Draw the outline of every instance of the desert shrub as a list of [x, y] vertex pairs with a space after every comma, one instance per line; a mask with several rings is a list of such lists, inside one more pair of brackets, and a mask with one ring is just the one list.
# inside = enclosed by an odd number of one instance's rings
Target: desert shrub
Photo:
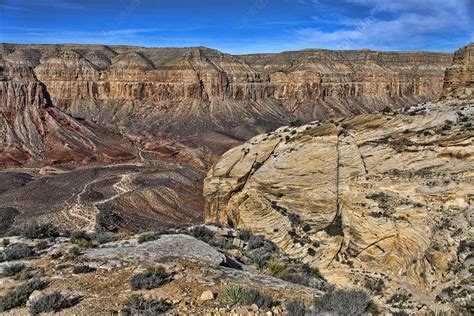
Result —
[[260, 268], [264, 266], [268, 261], [271, 258], [270, 253], [263, 248], [258, 248], [253, 250], [247, 255], [250, 260], [254, 263]]
[[3, 255], [0, 255], [0, 261], [9, 261], [22, 259], [31, 257], [35, 254], [31, 247], [26, 244], [22, 243], [18, 243], [6, 248], [3, 252]]
[[371, 305], [371, 300], [366, 292], [362, 290], [336, 290], [328, 293], [323, 296], [315, 298], [314, 304], [316, 314], [333, 313], [340, 315], [363, 315]]
[[264, 246], [264, 241], [263, 237], [259, 236], [251, 235], [249, 239], [248, 240], [248, 249], [250, 250], [259, 248]]
[[164, 284], [169, 281], [171, 276], [166, 271], [164, 267], [160, 266], [156, 266], [154, 267], [148, 267], [146, 271], [140, 273], [133, 276], [130, 281], [131, 286], [134, 290], [145, 289], [153, 289], [158, 287]]
[[33, 315], [37, 315], [40, 313], [53, 312], [55, 313], [67, 308], [74, 306], [78, 301], [78, 299], [69, 299], [67, 298], [59, 292], [56, 291], [52, 293], [38, 298], [33, 301], [30, 307], [30, 313]]
[[55, 252], [51, 254], [51, 258], [54, 260], [61, 258], [63, 255], [63, 253], [59, 251], [58, 251], [56, 252]]
[[214, 233], [207, 228], [203, 226], [198, 226], [191, 229], [191, 235], [197, 239], [201, 240], [207, 243], [208, 242], [214, 237]]
[[254, 289], [247, 289], [242, 299], [242, 303], [246, 305], [250, 305], [255, 304], [260, 308], [270, 308], [273, 304], [273, 300], [271, 296], [263, 294], [258, 291]]
[[302, 125], [302, 124], [301, 120], [297, 119], [297, 120], [290, 122], [290, 126], [293, 127], [298, 127]]
[[288, 314], [288, 315], [297, 316], [303, 316], [306, 314], [306, 310], [304, 305], [303, 302], [297, 301], [292, 301], [285, 304], [285, 308]]
[[68, 254], [70, 257], [74, 258], [81, 255], [82, 254], [81, 250], [77, 247], [73, 247], [69, 249]]
[[236, 284], [232, 284], [226, 288], [221, 297], [222, 301], [227, 304], [231, 304], [234, 305], [241, 302], [244, 298], [246, 294], [246, 290], [243, 286]]
[[46, 283], [45, 283], [39, 279], [34, 279], [21, 285], [6, 295], [0, 298], [0, 312], [4, 312], [17, 307], [24, 306], [28, 300], [29, 296], [35, 291], [44, 289], [46, 287]]
[[287, 265], [281, 262], [275, 260], [271, 260], [273, 261], [268, 262], [266, 266], [267, 269], [271, 274], [272, 275], [279, 278], [283, 276], [285, 273], [287, 269]]
[[43, 240], [42, 240], [37, 243], [36, 242], [35, 249], [35, 250], [40, 251], [45, 249], [48, 248], [48, 244], [49, 245], [47, 241]]
[[76, 274], [81, 274], [88, 273], [96, 271], [96, 269], [87, 265], [78, 265], [73, 268], [73, 273]]
[[92, 241], [99, 245], [112, 242], [119, 240], [119, 236], [113, 233], [107, 232], [103, 232], [99, 233], [95, 233], [90, 236]]
[[253, 235], [251, 231], [246, 229], [238, 232], [238, 238], [242, 240], [247, 242]]
[[309, 286], [311, 280], [312, 279], [307, 276], [303, 274], [298, 272], [294, 269], [291, 268], [284, 271], [280, 278], [288, 282], [304, 286]]
[[91, 235], [84, 231], [76, 231], [71, 234], [71, 237], [70, 242], [78, 247], [82, 249], [86, 249], [94, 246], [94, 244]]
[[164, 230], [159, 230], [161, 231], [157, 231], [145, 233], [139, 236], [138, 241], [138, 243], [142, 243], [159, 239], [162, 235], [169, 234], [169, 232]]
[[324, 278], [317, 267], [311, 266], [307, 264], [303, 264], [301, 267], [302, 272], [309, 276], [321, 279], [325, 279]]
[[165, 312], [169, 309], [171, 305], [163, 300], [159, 298], [154, 298], [146, 299], [140, 295], [133, 295], [127, 299], [124, 303], [121, 311], [122, 315], [127, 316], [137, 315], [146, 316], [152, 316], [161, 314]]
[[12, 229], [9, 233], [9, 235], [19, 235], [26, 238], [31, 239], [42, 239], [51, 237], [55, 237], [59, 236], [58, 230], [55, 226], [50, 223], [42, 223], [32, 222], [32, 223], [19, 227]]
[[16, 275], [20, 272], [25, 268], [25, 265], [21, 263], [16, 263], [14, 264], [6, 265], [3, 267], [3, 271], [1, 275], [4, 277], [11, 277]]

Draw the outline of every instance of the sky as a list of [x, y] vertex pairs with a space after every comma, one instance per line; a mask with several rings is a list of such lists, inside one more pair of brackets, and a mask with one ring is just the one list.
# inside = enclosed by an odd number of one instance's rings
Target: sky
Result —
[[474, 0], [193, 0], [23, 0], [0, 0], [0, 42], [15, 43], [47, 43], [51, 44], [68, 43], [117, 45], [133, 45], [151, 47], [177, 47], [206, 46], [232, 54], [269, 53], [310, 48], [335, 49], [365, 49], [399, 51], [425, 50], [430, 51], [452, 51], [474, 41]]

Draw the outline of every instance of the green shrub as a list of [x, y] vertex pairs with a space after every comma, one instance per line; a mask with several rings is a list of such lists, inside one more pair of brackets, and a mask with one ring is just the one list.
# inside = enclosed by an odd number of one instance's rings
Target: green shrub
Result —
[[272, 307], [273, 303], [273, 300], [271, 296], [263, 294], [258, 291], [254, 289], [247, 289], [241, 302], [245, 305], [250, 305], [255, 304], [260, 308], [268, 308]]
[[230, 304], [234, 305], [239, 303], [244, 299], [246, 294], [246, 290], [243, 286], [236, 284], [232, 284], [226, 288], [221, 298], [224, 303], [226, 304]]
[[34, 279], [21, 285], [12, 291], [7, 294], [6, 296], [0, 297], [0, 312], [4, 312], [8, 310], [22, 306], [24, 306], [28, 300], [29, 296], [36, 290], [41, 290], [46, 287], [46, 283], [38, 279]]
[[81, 231], [77, 231], [72, 233], [70, 241], [73, 245], [74, 244], [81, 249], [85, 249], [93, 247], [95, 245], [91, 237], [87, 232]]
[[210, 231], [209, 229], [204, 226], [198, 226], [191, 229], [191, 235], [197, 239], [201, 240], [207, 243], [212, 240], [214, 236], [214, 232]]
[[337, 291], [330, 292], [321, 297], [315, 298], [314, 304], [315, 306], [315, 312], [318, 314], [333, 313], [339, 315], [363, 315], [371, 305], [371, 300], [366, 292], [362, 290], [335, 290]]
[[154, 298], [146, 299], [140, 295], [133, 295], [127, 299], [124, 303], [121, 311], [122, 315], [127, 316], [137, 315], [144, 316], [152, 316], [161, 314], [166, 312], [171, 306], [170, 304], [159, 298]]
[[285, 308], [288, 314], [288, 315], [295, 316], [305, 316], [306, 312], [306, 310], [303, 302], [297, 301], [292, 301], [285, 304]]
[[16, 228], [15, 228], [8, 233], [11, 235], [19, 235], [29, 239], [41, 239], [53, 237], [58, 237], [59, 235], [58, 230], [55, 226], [50, 223], [42, 223], [32, 222], [32, 223]]
[[16, 263], [14, 264], [6, 265], [3, 267], [3, 271], [1, 275], [4, 277], [11, 277], [16, 275], [20, 272], [25, 268], [25, 265], [21, 263]]
[[36, 242], [35, 249], [35, 250], [40, 251], [45, 249], [48, 248], [49, 245], [47, 241], [43, 240], [42, 240], [37, 243]]
[[87, 265], [78, 265], [73, 268], [73, 273], [76, 274], [81, 274], [88, 273], [96, 271], [96, 269]]
[[9, 261], [22, 259], [31, 257], [35, 254], [31, 247], [26, 244], [22, 243], [18, 243], [8, 247], [3, 251], [3, 255], [0, 256], [0, 261]]
[[116, 241], [120, 239], [118, 235], [113, 233], [107, 232], [103, 232], [99, 233], [95, 233], [90, 236], [93, 242], [99, 245]]
[[267, 269], [271, 274], [272, 275], [279, 278], [283, 276], [285, 273], [287, 269], [287, 265], [281, 262], [275, 260], [271, 260], [273, 261], [268, 262], [266, 266]]
[[56, 313], [66, 308], [74, 306], [78, 301], [78, 299], [69, 299], [63, 296], [60, 292], [57, 291], [50, 294], [46, 295], [34, 300], [30, 308], [30, 314], [35, 315], [42, 313], [51, 312]]
[[146, 271], [140, 273], [133, 276], [130, 281], [131, 286], [134, 290], [145, 289], [153, 289], [158, 287], [170, 281], [171, 275], [166, 272], [165, 268], [159, 266], [154, 267], [148, 267]]
[[154, 231], [156, 232], [151, 232], [145, 233], [139, 236], [138, 241], [138, 243], [142, 243], [156, 240], [160, 238], [166, 232], [162, 231]]

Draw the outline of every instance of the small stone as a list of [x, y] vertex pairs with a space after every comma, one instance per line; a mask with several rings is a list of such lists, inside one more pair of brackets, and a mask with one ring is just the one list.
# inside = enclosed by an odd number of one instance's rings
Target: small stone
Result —
[[258, 311], [259, 309], [258, 305], [257, 304], [253, 304], [252, 303], [251, 308], [253, 311]]
[[32, 302], [40, 297], [44, 296], [44, 291], [35, 290], [29, 297], [26, 305], [29, 307], [32, 305]]
[[233, 243], [233, 245], [237, 247], [242, 248], [244, 247], [245, 243], [243, 240], [236, 238], [234, 238]]
[[208, 290], [204, 291], [203, 291], [200, 297], [201, 302], [202, 301], [206, 301], [213, 300], [214, 298], [214, 293], [212, 291]]

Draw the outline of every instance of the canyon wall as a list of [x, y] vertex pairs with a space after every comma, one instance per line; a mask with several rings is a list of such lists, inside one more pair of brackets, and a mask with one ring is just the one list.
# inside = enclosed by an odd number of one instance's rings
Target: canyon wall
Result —
[[45, 85], [37, 79], [31, 66], [27, 61], [13, 63], [0, 59], [1, 76], [0, 87], [0, 121], [2, 146], [0, 150], [0, 166], [5, 167], [21, 166], [38, 163], [54, 164], [59, 163], [93, 163], [98, 162], [109, 163], [117, 161], [130, 160], [134, 158], [134, 150], [129, 142], [114, 134], [100, 127], [73, 119], [62, 111], [53, 106], [50, 96]]
[[474, 97], [474, 43], [472, 43], [456, 51], [454, 55], [453, 65], [446, 70], [443, 93], [446, 96], [451, 96], [464, 99]]
[[213, 154], [219, 154], [253, 136], [298, 119], [304, 122], [319, 119], [342, 117], [371, 112], [387, 107], [401, 107], [437, 98], [442, 91], [444, 70], [451, 64], [452, 54], [419, 52], [411, 53], [389, 53], [369, 51], [342, 51], [310, 50], [272, 54], [234, 56], [206, 48], [153, 48], [89, 45], [23, 45], [1, 44], [0, 53], [5, 61], [12, 63], [26, 63], [30, 65], [38, 79], [45, 84], [55, 106], [77, 118], [91, 120], [143, 143], [158, 137], [178, 140], [196, 147], [208, 148]]

